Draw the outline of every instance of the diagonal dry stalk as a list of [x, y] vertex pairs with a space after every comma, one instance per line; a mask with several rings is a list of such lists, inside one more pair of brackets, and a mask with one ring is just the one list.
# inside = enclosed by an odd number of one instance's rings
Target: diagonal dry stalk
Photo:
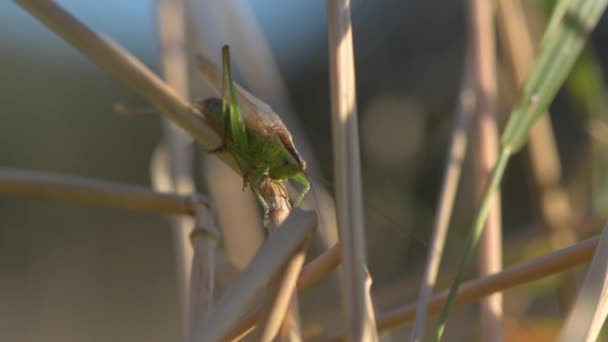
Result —
[[[93, 61], [110, 71], [116, 77], [146, 99], [164, 114], [167, 118], [186, 131], [205, 148], [209, 150], [218, 146], [221, 141], [215, 132], [207, 124], [202, 114], [193, 105], [178, 94], [143, 64], [116, 43], [89, 28], [68, 13], [53, 1], [21, 0], [15, 0], [18, 4], [28, 11], [45, 25], [79, 50]], [[218, 153], [217, 156], [238, 173], [239, 169], [228, 153]]]
[[294, 209], [282, 226], [273, 233], [263, 244], [252, 261], [239, 275], [232, 285], [225, 292], [212, 311], [207, 320], [198, 324], [194, 329], [194, 333], [188, 341], [218, 341], [224, 339], [246, 309], [273, 277], [279, 274], [286, 260], [296, 253], [309, 238], [316, 223], [316, 215], [298, 209]]
[[373, 310], [371, 299], [366, 284], [367, 279], [363, 208], [357, 115], [354, 62], [349, 0], [327, 0], [327, 6], [330, 76], [330, 92], [332, 119], [333, 148], [334, 152], [335, 196], [337, 203], [337, 213], [339, 232], [342, 250], [343, 275], [342, 284], [342, 309], [346, 322], [349, 339], [354, 340], [376, 341], [378, 339], [374, 317], [370, 314]]
[[[187, 64], [187, 57], [185, 49], [185, 26], [182, 0], [157, 0], [157, 28], [160, 44], [161, 74], [168, 84], [182, 97], [189, 98], [189, 88]], [[162, 119], [163, 131], [163, 141], [157, 150], [156, 156], [165, 151], [167, 157], [151, 165], [151, 172], [155, 190], [186, 194], [191, 193], [195, 190], [193, 175], [193, 163], [194, 149], [186, 133], [167, 119]], [[190, 264], [193, 260], [193, 251], [188, 242], [189, 232], [194, 222], [190, 217], [170, 217], [172, 227], [178, 279], [182, 310], [185, 324], [188, 310], [188, 283], [190, 279]], [[167, 183], [165, 189], [160, 188], [159, 179], [164, 173], [167, 177]], [[203, 242], [201, 248], [207, 245]]]
[[[279, 274], [270, 284], [266, 293], [267, 297], [262, 313], [259, 317], [254, 340], [259, 341], [271, 341], [280, 333], [279, 341], [300, 341], [301, 337], [296, 289], [296, 281], [304, 262], [308, 241], [300, 246], [297, 251], [288, 258]], [[266, 175], [260, 182], [259, 187], [260, 194], [265, 200], [269, 207], [265, 219], [265, 224], [271, 234], [282, 225], [287, 218], [291, 210], [288, 195], [283, 182], [274, 181]]]
[[569, 314], [567, 319], [560, 332], [558, 341], [562, 342], [571, 341], [596, 341], [608, 314], [608, 224], [606, 224], [601, 235], [590, 266], [584, 281], [580, 289], [572, 310]]
[[[592, 258], [598, 245], [599, 237], [594, 237], [575, 244], [511, 266], [504, 269], [499, 273], [478, 278], [462, 283], [455, 298], [455, 304], [461, 305], [473, 302], [490, 294], [517, 286], [526, 284], [544, 277], [558, 273], [588, 261]], [[416, 303], [414, 302], [385, 312], [378, 315], [378, 330], [383, 331], [395, 328], [414, 320], [416, 313]], [[445, 304], [448, 298], [449, 288], [435, 295], [431, 300], [428, 307], [428, 315], [437, 314]], [[345, 341], [345, 331], [340, 331], [329, 336], [323, 341]]]
[[[577, 239], [575, 231], [570, 229], [574, 220], [574, 212], [567, 193], [561, 184], [562, 172], [558, 153], [549, 113], [544, 113], [532, 127], [528, 136], [528, 142], [526, 149], [531, 179], [534, 185], [534, 196], [542, 220], [549, 234], [549, 242], [554, 249], [574, 243]], [[522, 86], [532, 67], [534, 54], [531, 34], [528, 28], [521, 2], [517, 0], [497, 0], [499, 32], [504, 49], [507, 53], [513, 75], [518, 88]], [[576, 289], [576, 278], [572, 272], [566, 272], [561, 276], [562, 280], [559, 285], [558, 292], [561, 310], [567, 310]]]
[[[475, 188], [478, 200], [482, 197], [485, 185], [490, 180], [492, 169], [497, 160], [499, 140], [496, 122], [497, 110], [497, 90], [495, 44], [494, 37], [494, 19], [493, 2], [485, 0], [468, 0], [468, 11], [470, 46], [472, 50], [474, 87], [477, 101], [475, 124], [476, 135], [475, 149]], [[502, 229], [501, 224], [500, 191], [496, 190], [492, 196], [484, 231], [480, 238], [480, 247], [478, 255], [478, 267], [480, 276], [496, 273], [502, 268]], [[503, 312], [502, 305], [502, 295], [498, 292], [481, 300], [480, 314], [481, 322], [481, 340], [486, 341], [502, 341], [501, 325]]]

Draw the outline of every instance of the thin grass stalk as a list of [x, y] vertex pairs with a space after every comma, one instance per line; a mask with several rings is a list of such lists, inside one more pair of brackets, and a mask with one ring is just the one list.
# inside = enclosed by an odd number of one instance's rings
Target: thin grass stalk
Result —
[[417, 316], [410, 335], [410, 341], [422, 341], [427, 308], [436, 281], [454, 204], [468, 141], [468, 130], [475, 105], [475, 94], [472, 88], [472, 61], [470, 57], [469, 49], [467, 49], [463, 71], [458, 104], [455, 112], [449, 149], [447, 154], [441, 192], [439, 198], [438, 207], [435, 217], [430, 245], [427, 256], [425, 268], [419, 292], [417, 306]]
[[349, 0], [327, 0], [328, 31], [329, 37], [330, 93], [332, 112], [332, 125], [335, 178], [336, 182], [335, 191], [339, 232], [342, 250], [342, 259], [344, 274], [342, 281], [342, 309], [348, 330], [349, 340], [358, 341], [378, 341], [374, 319], [368, 314], [367, 303], [372, 303], [365, 285], [366, 275], [365, 265], [366, 261], [361, 177], [358, 133], [352, 31]]
[[194, 215], [194, 203], [200, 199], [206, 200], [202, 195], [194, 194], [184, 195], [154, 192], [148, 188], [80, 177], [27, 170], [1, 167], [0, 172], [0, 193], [8, 195], [31, 198], [64, 201], [92, 205], [116, 208], [138, 210], [157, 213], [168, 214]]
[[[78, 49], [90, 59], [111, 72], [134, 91], [145, 98], [178, 126], [186, 131], [207, 150], [217, 147], [221, 142], [220, 137], [207, 125], [202, 113], [165, 83], [142, 63], [117, 44], [106, 37], [93, 31], [68, 13], [54, 1], [20, 0], [14, 1], [66, 41]], [[241, 172], [229, 154], [225, 153], [216, 154], [236, 172]]]
[[220, 236], [219, 231], [213, 218], [213, 214], [208, 205], [202, 203], [197, 206], [197, 213], [194, 227], [190, 235], [190, 239], [193, 250], [193, 256], [191, 262], [189, 296], [187, 331], [186, 340], [190, 340], [190, 336], [193, 336], [196, 327], [199, 322], [203, 322], [207, 317], [212, 307], [214, 291], [215, 269], [215, 258], [217, 247], [217, 242]]
[[[302, 269], [308, 243], [306, 242], [287, 260], [276, 278], [272, 280], [266, 292], [267, 297], [262, 312], [258, 320], [255, 341], [272, 341], [279, 334], [279, 341], [300, 341], [301, 337], [297, 298], [295, 290], [297, 277]], [[265, 224], [271, 234], [279, 229], [290, 213], [291, 209], [288, 195], [283, 182], [274, 181], [266, 175], [260, 182], [259, 189], [261, 195], [266, 201], [268, 208], [265, 219]]]
[[584, 282], [579, 290], [577, 298], [572, 310], [569, 315], [559, 334], [558, 341], [562, 342], [571, 341], [596, 341], [608, 314], [608, 224], [605, 225], [586, 276]]
[[[491, 174], [491, 170], [497, 159], [498, 147], [498, 133], [496, 124], [497, 104], [496, 56], [494, 34], [494, 19], [493, 2], [485, 0], [469, 0], [468, 5], [469, 35], [471, 43], [473, 64], [474, 84], [477, 102], [475, 124], [476, 135], [475, 171], [475, 189], [479, 198], [483, 193], [484, 187]], [[480, 238], [480, 249], [478, 255], [478, 268], [480, 276], [496, 273], [502, 268], [502, 233], [500, 199], [500, 191], [497, 189], [492, 196], [484, 231]], [[502, 304], [502, 295], [498, 292], [482, 299], [480, 307], [481, 329], [481, 341], [502, 341], [501, 325], [503, 313]]]
[[[184, 10], [182, 0], [157, 0], [157, 27], [160, 45], [161, 74], [167, 83], [183, 98], [190, 98], [189, 91], [188, 72], [185, 36]], [[167, 119], [163, 117], [163, 143], [167, 152], [166, 165], [162, 168], [153, 168], [151, 173], [163, 172], [163, 169], [168, 171], [170, 190], [177, 193], [192, 193], [195, 189], [193, 175], [193, 156], [194, 152], [190, 137], [182, 130]], [[190, 280], [190, 263], [194, 260], [193, 251], [189, 243], [189, 231], [194, 223], [192, 219], [187, 217], [172, 217], [171, 222], [173, 234], [174, 250], [176, 257], [178, 284], [184, 321], [186, 329], [191, 318], [186, 319], [189, 310], [187, 305], [195, 305], [194, 303], [188, 304], [188, 284]], [[204, 242], [201, 247], [206, 247]]]
[[270, 296], [265, 308], [261, 314], [257, 326], [254, 341], [272, 341], [278, 333], [281, 341], [302, 341], [299, 321], [297, 297], [294, 296], [297, 280], [305, 259], [308, 243], [306, 243], [288, 260], [275, 283], [271, 288], [269, 292]]
[[188, 341], [218, 341], [223, 339], [245, 311], [247, 307], [264, 288], [272, 277], [279, 273], [286, 260], [296, 252], [309, 237], [316, 222], [316, 215], [295, 208], [284, 223], [282, 227], [278, 229], [265, 241], [252, 261], [239, 275], [232, 285], [225, 292], [212, 311], [207, 320], [196, 325], [194, 333]]
[[[300, 292], [309, 288], [335, 269], [340, 265], [341, 259], [341, 254], [340, 245], [338, 244], [332, 247], [318, 257], [313, 260], [303, 267], [302, 271], [299, 276], [297, 283], [297, 290]], [[257, 308], [244, 315], [225, 337], [226, 340], [237, 340], [240, 336], [244, 336], [255, 327], [259, 314], [260, 308]]]
[[[574, 243], [577, 239], [575, 230], [571, 229], [575, 216], [567, 193], [561, 184], [562, 172], [554, 134], [548, 113], [543, 113], [531, 128], [526, 147], [526, 153], [530, 167], [530, 174], [535, 190], [535, 197], [541, 218], [548, 233], [551, 246], [555, 249]], [[533, 61], [533, 47], [531, 34], [528, 28], [521, 2], [512, 0], [497, 0], [499, 32], [502, 44], [509, 57], [512, 72], [518, 88], [522, 86], [531, 69]], [[575, 275], [571, 272], [566, 272], [562, 276], [558, 286], [558, 295], [562, 312], [568, 310], [576, 289], [576, 282]]]
[[581, 51], [588, 35], [595, 26], [606, 6], [608, 0], [573, 0], [566, 16], [564, 16], [553, 39], [545, 41], [529, 78], [524, 85], [522, 94], [510, 117], [501, 139], [501, 147], [497, 163], [494, 167], [489, 185], [484, 192], [480, 205], [466, 242], [463, 255], [450, 290], [448, 299], [440, 317], [439, 323], [435, 336], [435, 340], [440, 340], [444, 330], [447, 317], [461, 282], [466, 263], [476, 244], [482, 231], [488, 212], [490, 201], [499, 184], [510, 156], [524, 145], [530, 128], [540, 114], [545, 111], [564, 81]]
[[[534, 281], [563, 271], [588, 261], [592, 258], [599, 241], [599, 237], [594, 237], [575, 244], [511, 266], [504, 269], [499, 273], [478, 278], [463, 283], [459, 289], [454, 304], [461, 305], [477, 301], [481, 298], [498, 291], [503, 291], [516, 286], [527, 284]], [[415, 302], [378, 314], [378, 330], [382, 331], [396, 328], [414, 320], [416, 313], [416, 303]], [[449, 290], [447, 289], [437, 294], [431, 299], [428, 309], [428, 315], [438, 314], [447, 301]], [[334, 333], [323, 341], [345, 341], [345, 331]]]

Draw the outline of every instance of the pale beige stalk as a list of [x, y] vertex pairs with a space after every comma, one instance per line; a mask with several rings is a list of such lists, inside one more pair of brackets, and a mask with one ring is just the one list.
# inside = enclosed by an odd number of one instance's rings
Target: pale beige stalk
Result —
[[[185, 34], [184, 12], [182, 0], [157, 0], [157, 27], [160, 49], [161, 75], [170, 86], [181, 96], [186, 99], [190, 98], [189, 89]], [[158, 167], [151, 168], [152, 178], [162, 177], [158, 174], [166, 171], [168, 178], [168, 189], [162, 189], [155, 187], [156, 190], [187, 194], [195, 191], [193, 175], [193, 167], [194, 147], [188, 134], [164, 117], [162, 121], [163, 129], [163, 142], [167, 156], [164, 160], [164, 165], [157, 164]], [[193, 260], [193, 251], [188, 238], [194, 222], [191, 217], [170, 217], [173, 232], [174, 252], [176, 256], [177, 276], [185, 328], [191, 319], [186, 319], [189, 305], [197, 305], [194, 303], [188, 304], [188, 284], [190, 280], [190, 264]]]
[[[301, 337], [297, 298], [296, 293], [296, 281], [304, 263], [307, 241], [286, 261], [281, 271], [268, 287], [266, 293], [267, 299], [259, 316], [254, 341], [271, 341], [279, 334], [279, 341], [301, 341]], [[283, 182], [274, 181], [270, 177], [266, 176], [261, 180], [258, 188], [262, 197], [266, 200], [269, 207], [265, 219], [265, 224], [271, 234], [275, 233], [287, 218], [291, 210], [289, 198]]]
[[[468, 4], [469, 22], [469, 34], [472, 50], [474, 85], [477, 101], [475, 127], [476, 132], [475, 175], [475, 189], [479, 201], [489, 180], [498, 155], [499, 141], [496, 123], [497, 109], [496, 51], [495, 53], [493, 1], [483, 0], [469, 0]], [[481, 236], [478, 257], [478, 267], [480, 276], [496, 273], [502, 268], [502, 234], [500, 196], [500, 191], [496, 190], [493, 194], [483, 234]], [[481, 341], [502, 341], [501, 325], [503, 313], [501, 293], [495, 293], [482, 299], [480, 308], [481, 328]]]
[[587, 271], [587, 274], [583, 283], [579, 290], [575, 303], [567, 319], [560, 332], [558, 339], [559, 342], [579, 341], [596, 341], [603, 326], [608, 314], [608, 224], [606, 224], [601, 235], [590, 266]]
[[207, 204], [199, 203], [196, 207], [196, 215], [195, 224], [190, 235], [190, 239], [193, 250], [193, 257], [191, 263], [189, 294], [188, 317], [187, 340], [194, 334], [196, 325], [208, 318], [207, 317], [212, 307], [214, 292], [215, 268], [215, 257], [217, 250], [217, 242], [220, 236], [213, 217], [213, 213]]
[[[576, 244], [526, 261], [506, 268], [499, 273], [464, 282], [460, 287], [454, 303], [459, 305], [473, 302], [492, 293], [505, 290], [516, 286], [526, 284], [544, 277], [558, 273], [590, 260], [594, 254], [600, 237], [595, 237]], [[395, 328], [414, 320], [416, 313], [416, 303], [411, 303], [385, 312], [378, 315], [378, 330], [382, 331]], [[438, 313], [445, 303], [448, 295], [449, 288], [432, 297], [427, 311], [429, 315]], [[345, 339], [345, 332], [341, 331], [328, 337], [323, 341], [341, 341]]]
[[65, 201], [93, 205], [125, 209], [129, 209], [168, 214], [194, 215], [194, 202], [199, 198], [206, 201], [204, 197], [196, 194], [182, 195], [167, 193], [158, 193], [147, 188], [79, 177], [27, 170], [8, 168], [0, 168], [0, 193], [17, 196], [41, 199]]
[[[303, 267], [302, 271], [299, 276], [297, 283], [297, 290], [302, 291], [307, 289], [316, 283], [339, 266], [341, 261], [341, 255], [340, 244], [335, 245]], [[256, 309], [243, 316], [235, 326], [231, 330], [229, 334], [224, 337], [228, 340], [233, 340], [246, 334], [255, 327], [255, 323], [259, 313], [259, 309]]]
[[327, 6], [330, 76], [330, 94], [331, 104], [335, 183], [335, 196], [337, 203], [337, 215], [342, 254], [343, 273], [342, 286], [342, 311], [345, 318], [349, 341], [377, 341], [376, 323], [369, 313], [373, 308], [368, 307], [372, 302], [366, 284], [366, 259], [360, 160], [357, 110], [356, 101], [354, 60], [349, 0], [327, 0]]
[[[172, 121], [187, 132], [206, 149], [216, 148], [220, 143], [220, 139], [217, 135], [207, 124], [202, 114], [189, 102], [174, 91], [142, 63], [117, 44], [106, 37], [93, 31], [68, 13], [53, 1], [23, 0], [16, 0], [17, 3], [27, 10], [49, 28], [75, 47], [96, 63], [112, 72], [114, 76], [121, 80], [133, 90], [144, 97]], [[218, 153], [218, 157], [222, 159], [237, 172], [241, 172], [228, 153]]]
[[411, 332], [410, 341], [423, 341], [424, 328], [428, 303], [435, 285], [451, 217], [468, 142], [469, 136], [468, 130], [475, 105], [475, 95], [472, 83], [472, 62], [469, 49], [467, 48], [460, 90], [458, 107], [455, 113], [449, 150], [447, 156], [438, 208], [435, 217], [430, 245], [428, 250], [425, 268], [418, 296], [416, 319]]
[[246, 309], [265, 287], [272, 278], [279, 273], [285, 263], [302, 245], [309, 238], [316, 223], [316, 216], [312, 213], [303, 211], [295, 208], [284, 223], [282, 227], [278, 229], [265, 241], [252, 261], [239, 275], [232, 285], [224, 293], [221, 299], [217, 302], [208, 319], [194, 327], [194, 333], [188, 341], [218, 341], [224, 338], [238, 321], [240, 316], [245, 313]]

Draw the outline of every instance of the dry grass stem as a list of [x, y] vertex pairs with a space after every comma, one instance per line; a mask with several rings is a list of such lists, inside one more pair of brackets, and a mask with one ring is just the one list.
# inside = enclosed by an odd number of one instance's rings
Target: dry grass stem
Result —
[[[296, 280], [303, 266], [307, 244], [305, 242], [298, 251], [289, 257], [278, 276], [272, 280], [266, 292], [267, 298], [258, 320], [255, 341], [272, 341], [281, 330], [280, 341], [297, 341], [301, 340], [297, 297], [295, 296]], [[266, 227], [272, 233], [279, 228], [289, 215], [291, 208], [288, 195], [283, 182], [274, 181], [266, 175], [260, 182], [259, 189], [261, 195], [269, 206], [264, 219]]]
[[335, 181], [335, 196], [337, 203], [337, 214], [344, 272], [342, 282], [342, 309], [346, 322], [349, 340], [377, 341], [376, 325], [374, 319], [368, 314], [367, 303], [372, 301], [365, 285], [366, 277], [365, 265], [366, 261], [363, 208], [356, 99], [352, 31], [349, 0], [327, 0], [327, 7], [330, 73], [330, 94], [331, 102]]
[[[300, 291], [307, 289], [316, 283], [325, 276], [337, 268], [341, 261], [341, 254], [340, 245], [338, 244], [332, 247], [318, 257], [313, 260], [303, 267], [302, 271], [299, 276], [297, 283], [297, 290]], [[243, 316], [226, 337], [229, 340], [234, 340], [248, 332], [255, 327], [255, 323], [258, 318], [259, 308], [251, 311], [247, 314]]]
[[[157, 27], [160, 45], [161, 74], [167, 83], [183, 98], [190, 98], [189, 91], [187, 57], [185, 49], [185, 20], [182, 0], [157, 0]], [[195, 191], [193, 175], [193, 163], [194, 147], [191, 143], [191, 138], [182, 130], [167, 119], [163, 119], [163, 143], [166, 147], [167, 156], [164, 167], [160, 165], [151, 169], [152, 178], [160, 177], [157, 174], [168, 170], [169, 186], [171, 192], [188, 194]], [[174, 249], [176, 256], [178, 282], [185, 325], [192, 319], [185, 319], [189, 310], [187, 305], [197, 305], [194, 303], [188, 304], [188, 285], [190, 278], [190, 263], [194, 260], [193, 251], [188, 241], [189, 231], [193, 224], [193, 219], [186, 217], [172, 217], [171, 222], [173, 233]]]
[[559, 335], [558, 341], [562, 342], [571, 341], [596, 341], [603, 326], [608, 314], [608, 224], [605, 226], [601, 235], [590, 266], [584, 281], [579, 291], [573, 307]]
[[[485, 187], [491, 177], [492, 169], [497, 161], [499, 140], [496, 123], [497, 109], [497, 90], [495, 44], [494, 36], [493, 3], [485, 0], [470, 0], [468, 4], [469, 18], [469, 31], [472, 53], [473, 65], [474, 85], [477, 101], [475, 127], [476, 132], [475, 175], [475, 188], [478, 200], [482, 195]], [[492, 196], [485, 228], [481, 236], [478, 257], [478, 267], [480, 276], [496, 273], [502, 268], [502, 236], [500, 201], [500, 193], [498, 189]], [[502, 303], [502, 295], [497, 292], [481, 300], [480, 312], [481, 324], [481, 340], [486, 341], [502, 341], [501, 324], [503, 314]]]
[[427, 256], [425, 268], [418, 296], [416, 320], [412, 328], [410, 341], [422, 341], [427, 308], [436, 281], [454, 204], [468, 141], [468, 130], [475, 105], [475, 95], [472, 82], [472, 61], [469, 54], [466, 55], [465, 62], [460, 90], [458, 107], [455, 114], [449, 150], [447, 156], [438, 207], [435, 217], [430, 245]]
[[[548, 231], [550, 244], [555, 249], [572, 244], [577, 240], [575, 230], [571, 229], [575, 216], [567, 193], [561, 184], [562, 172], [554, 134], [548, 113], [544, 113], [531, 128], [526, 147], [530, 175], [533, 183], [536, 203], [545, 227]], [[534, 55], [532, 39], [525, 17], [521, 1], [517, 0], [497, 0], [499, 32], [502, 38], [501, 42], [509, 58], [511, 68], [517, 88], [521, 87], [527, 78], [532, 67]], [[565, 311], [569, 307], [576, 289], [576, 277], [570, 272], [566, 272], [562, 277], [558, 290], [561, 309]]]
[[194, 202], [205, 198], [200, 195], [183, 195], [155, 192], [147, 188], [104, 181], [75, 176], [68, 176], [42, 172], [8, 168], [0, 168], [0, 192], [5, 194], [39, 199], [58, 200], [93, 205], [125, 209], [129, 209], [168, 214], [194, 215]]
[[336, 244], [319, 256], [307, 264], [303, 269], [299, 277], [297, 285], [300, 292], [310, 287], [336, 268], [341, 262], [341, 255], [340, 244]]
[[188, 341], [194, 333], [194, 330], [198, 323], [203, 322], [207, 317], [212, 307], [214, 290], [215, 270], [215, 257], [219, 235], [219, 231], [216, 226], [213, 218], [213, 214], [208, 206], [202, 203], [197, 206], [197, 212], [194, 229], [190, 235], [190, 239], [193, 250], [193, 256], [191, 264], [189, 294], [188, 317], [188, 326], [187, 333]]
[[278, 274], [287, 260], [295, 253], [308, 238], [313, 228], [316, 224], [316, 216], [312, 213], [294, 209], [281, 228], [277, 229], [264, 243], [252, 261], [239, 275], [232, 285], [225, 292], [206, 321], [198, 324], [194, 328], [194, 332], [189, 341], [218, 341], [227, 336], [240, 317], [255, 298], [268, 284], [269, 279]]
[[[206, 149], [216, 148], [220, 143], [220, 139], [217, 135], [207, 124], [202, 114], [194, 106], [166, 84], [142, 63], [117, 44], [106, 37], [93, 31], [68, 13], [53, 1], [23, 0], [16, 0], [16, 2], [69, 43], [78, 49], [93, 61], [112, 72], [119, 79], [136, 92], [145, 98], [178, 126], [186, 131]], [[238, 168], [228, 153], [217, 153], [218, 157], [222, 158], [234, 171], [239, 172]]]
[[[492, 293], [505, 290], [519, 285], [526, 284], [544, 277], [558, 273], [585, 262], [591, 259], [598, 244], [599, 237], [594, 237], [565, 248], [546, 254], [506, 268], [499, 273], [482, 277], [462, 283], [456, 297], [455, 303], [460, 305], [473, 302]], [[414, 320], [416, 313], [416, 303], [412, 303], [394, 309], [378, 315], [378, 330], [382, 331], [395, 328]], [[448, 295], [449, 288], [433, 296], [429, 304], [428, 314], [435, 314], [439, 312], [445, 303]], [[327, 341], [340, 341], [345, 339], [344, 331], [331, 336]]]

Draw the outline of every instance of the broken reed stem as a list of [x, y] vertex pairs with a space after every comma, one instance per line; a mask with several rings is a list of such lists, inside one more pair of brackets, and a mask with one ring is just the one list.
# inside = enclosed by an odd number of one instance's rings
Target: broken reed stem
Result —
[[212, 307], [214, 291], [215, 269], [215, 257], [218, 241], [220, 234], [213, 218], [213, 214], [208, 205], [202, 203], [197, 205], [197, 211], [194, 228], [189, 236], [193, 251], [193, 256], [191, 262], [188, 309], [187, 340], [194, 335], [196, 325], [206, 319]]
[[468, 130], [475, 105], [475, 94], [472, 88], [472, 60], [470, 56], [470, 50], [467, 47], [464, 65], [458, 104], [455, 112], [450, 145], [446, 160], [440, 197], [434, 221], [430, 246], [428, 250], [424, 274], [422, 279], [418, 297], [416, 320], [411, 330], [410, 341], [422, 341], [428, 303], [431, 297], [433, 288], [435, 285], [451, 217], [458, 186], [469, 138]]
[[326, 5], [327, 9], [330, 79], [330, 90], [335, 179], [335, 196], [337, 204], [337, 214], [340, 240], [342, 248], [343, 275], [342, 280], [342, 312], [345, 317], [349, 340], [378, 341], [374, 317], [369, 315], [368, 304], [372, 303], [366, 284], [366, 260], [361, 177], [361, 171], [358, 132], [352, 30], [349, 0], [327, 0]]
[[[468, 0], [469, 19], [469, 34], [472, 50], [474, 83], [477, 102], [475, 126], [476, 130], [476, 146], [475, 188], [478, 201], [483, 194], [486, 184], [490, 179], [493, 167], [497, 160], [499, 145], [499, 140], [496, 122], [497, 110], [497, 90], [493, 3], [486, 0]], [[500, 191], [498, 187], [492, 197], [485, 228], [481, 236], [478, 257], [478, 267], [480, 276], [496, 273], [502, 268], [502, 233], [500, 199]], [[501, 293], [495, 293], [482, 299], [480, 308], [481, 328], [481, 340], [486, 341], [502, 341], [501, 323], [503, 314]]]
[[[455, 299], [455, 304], [460, 305], [473, 302], [492, 293], [505, 290], [520, 285], [525, 284], [568, 269], [591, 259], [598, 244], [599, 237], [594, 237], [564, 248], [511, 266], [498, 273], [482, 277], [465, 282], [460, 286]], [[378, 327], [379, 331], [389, 330], [412, 321], [416, 314], [416, 302], [382, 313], [378, 315]], [[429, 303], [428, 314], [436, 314], [441, 310], [447, 299], [450, 289], [446, 289], [434, 296]], [[342, 331], [329, 337], [323, 341], [345, 341], [345, 333]]]
[[[280, 341], [301, 341], [301, 336], [296, 290], [296, 279], [302, 268], [304, 261], [307, 243], [304, 243], [285, 263], [277, 278], [272, 281], [266, 292], [267, 297], [257, 323], [254, 340], [259, 341], [272, 341], [280, 331]], [[268, 206], [265, 216], [265, 225], [271, 234], [286, 220], [291, 210], [288, 195], [283, 182], [274, 181], [267, 175], [260, 181], [258, 190]]]
[[[529, 173], [535, 189], [534, 196], [541, 218], [548, 233], [550, 246], [554, 249], [569, 245], [577, 241], [576, 231], [572, 229], [575, 215], [568, 195], [561, 183], [562, 172], [554, 134], [548, 112], [542, 114], [531, 128], [525, 148], [529, 166]], [[533, 64], [534, 52], [531, 33], [526, 22], [524, 11], [520, 0], [497, 0], [498, 26], [502, 44], [507, 53], [516, 88], [520, 89], [529, 74]], [[561, 311], [566, 313], [575, 294], [577, 283], [575, 275], [570, 271], [562, 275], [557, 289]]]
[[181, 195], [156, 192], [144, 187], [135, 186], [74, 176], [69, 176], [43, 172], [1, 167], [0, 172], [0, 193], [10, 195], [39, 199], [58, 200], [99, 206], [138, 210], [166, 214], [194, 215], [194, 202], [205, 197], [198, 194]]
[[[189, 98], [189, 88], [185, 36], [184, 10], [182, 0], [157, 0], [157, 26], [160, 48], [161, 73], [167, 84], [173, 88], [175, 92], [184, 98]], [[166, 147], [167, 157], [163, 160], [165, 165], [158, 164], [151, 170], [153, 178], [161, 177], [157, 173], [166, 172], [169, 180], [170, 191], [176, 193], [191, 193], [195, 191], [192, 162], [194, 154], [194, 148], [188, 135], [182, 130], [167, 119], [163, 117], [163, 140], [162, 144]], [[191, 319], [187, 319], [188, 305], [197, 305], [194, 303], [188, 303], [190, 268], [195, 266], [189, 264], [194, 261], [193, 251], [189, 242], [189, 232], [194, 222], [190, 217], [172, 217], [171, 221], [176, 261], [179, 293], [181, 300], [184, 326], [187, 332], [188, 323]], [[203, 243], [201, 247], [207, 244]]]

